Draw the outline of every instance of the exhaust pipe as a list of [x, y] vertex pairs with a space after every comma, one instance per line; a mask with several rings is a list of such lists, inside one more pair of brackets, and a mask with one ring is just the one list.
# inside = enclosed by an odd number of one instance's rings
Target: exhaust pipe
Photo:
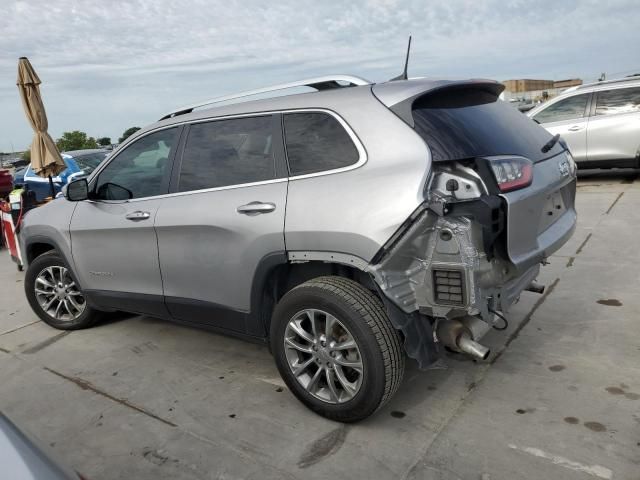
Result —
[[545, 289], [545, 286], [538, 283], [534, 281], [532, 281], [525, 290], [528, 291], [539, 294], [543, 294]]
[[459, 337], [457, 345], [462, 352], [482, 360], [486, 360], [490, 353], [490, 349], [477, 342], [470, 338], [468, 334], [464, 333]]
[[478, 325], [486, 323], [472, 317], [466, 317], [461, 321], [457, 319], [449, 320], [443, 320], [438, 323], [436, 331], [436, 336], [439, 341], [448, 347], [455, 351], [467, 354], [479, 360], [486, 360], [490, 353], [490, 349], [475, 341], [474, 338], [478, 338], [487, 331], [480, 333], [483, 328], [478, 328]]

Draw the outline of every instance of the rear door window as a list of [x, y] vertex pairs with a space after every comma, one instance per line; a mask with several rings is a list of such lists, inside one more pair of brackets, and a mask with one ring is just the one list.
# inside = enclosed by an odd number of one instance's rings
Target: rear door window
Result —
[[640, 112], [640, 87], [624, 88], [598, 92], [597, 97], [595, 115], [606, 115], [630, 113], [636, 113]]
[[222, 187], [270, 180], [276, 178], [275, 164], [273, 152], [273, 118], [270, 114], [264, 116], [219, 120], [191, 125], [184, 150], [178, 184], [178, 191], [188, 191]]
[[542, 124], [559, 121], [575, 119], [584, 117], [588, 99], [590, 94], [583, 94], [579, 95], [576, 95], [557, 102], [553, 104], [536, 114], [533, 118]]
[[285, 139], [288, 162], [291, 176], [301, 175], [343, 168], [357, 163], [359, 159], [359, 153], [351, 138], [339, 121], [330, 114], [319, 112], [301, 112], [284, 114]]

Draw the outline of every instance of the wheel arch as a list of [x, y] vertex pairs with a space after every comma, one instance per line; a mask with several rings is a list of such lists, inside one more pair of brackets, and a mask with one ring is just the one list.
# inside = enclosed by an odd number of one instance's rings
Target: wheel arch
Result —
[[417, 311], [409, 313], [404, 312], [386, 296], [368, 269], [368, 264], [364, 260], [348, 255], [335, 252], [280, 252], [279, 255], [265, 257], [258, 268], [252, 287], [251, 320], [248, 324], [249, 333], [266, 338], [270, 337], [272, 315], [278, 301], [291, 289], [313, 278], [327, 275], [348, 278], [355, 281], [369, 290], [381, 300], [394, 327], [401, 335], [406, 354], [418, 362], [421, 369], [425, 369], [432, 365], [439, 359], [441, 352], [434, 340], [432, 323], [429, 318]]
[[271, 317], [276, 304], [286, 293], [295, 287], [313, 278], [329, 275], [348, 278], [356, 281], [373, 292], [377, 295], [378, 291], [370, 274], [364, 270], [368, 264], [363, 260], [349, 255], [333, 252], [275, 252], [266, 256], [260, 261], [253, 280], [251, 291], [251, 320], [247, 326], [249, 334], [258, 336], [269, 337], [271, 322]]
[[39, 236], [29, 236], [25, 242], [25, 258], [27, 266], [34, 260], [41, 255], [50, 251], [54, 250], [63, 257], [66, 263], [70, 265], [69, 261], [65, 256], [63, 251], [59, 246], [56, 241], [49, 237], [37, 235]]

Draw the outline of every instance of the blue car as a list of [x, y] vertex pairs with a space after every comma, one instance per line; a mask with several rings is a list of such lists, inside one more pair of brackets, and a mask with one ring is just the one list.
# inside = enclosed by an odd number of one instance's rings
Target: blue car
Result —
[[[67, 168], [57, 176], [52, 178], [56, 195], [66, 183], [74, 179], [88, 175], [93, 171], [110, 152], [107, 150], [92, 149], [88, 150], [80, 150], [61, 153]], [[51, 196], [51, 189], [48, 177], [44, 178], [37, 176], [30, 165], [25, 170], [16, 172], [14, 176], [14, 187], [19, 187], [23, 186], [35, 192], [37, 201], [42, 201], [47, 197]]]

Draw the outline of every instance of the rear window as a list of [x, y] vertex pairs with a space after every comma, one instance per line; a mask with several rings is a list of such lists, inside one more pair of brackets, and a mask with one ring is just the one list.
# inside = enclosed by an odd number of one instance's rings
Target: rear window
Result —
[[558, 154], [563, 148], [558, 144], [546, 154], [540, 150], [552, 137], [549, 133], [514, 107], [498, 99], [495, 94], [483, 90], [467, 88], [458, 88], [426, 95], [413, 103], [413, 117], [416, 131], [425, 141], [430, 149], [434, 161], [460, 160], [483, 156], [508, 155], [517, 155], [525, 157], [535, 162]]

